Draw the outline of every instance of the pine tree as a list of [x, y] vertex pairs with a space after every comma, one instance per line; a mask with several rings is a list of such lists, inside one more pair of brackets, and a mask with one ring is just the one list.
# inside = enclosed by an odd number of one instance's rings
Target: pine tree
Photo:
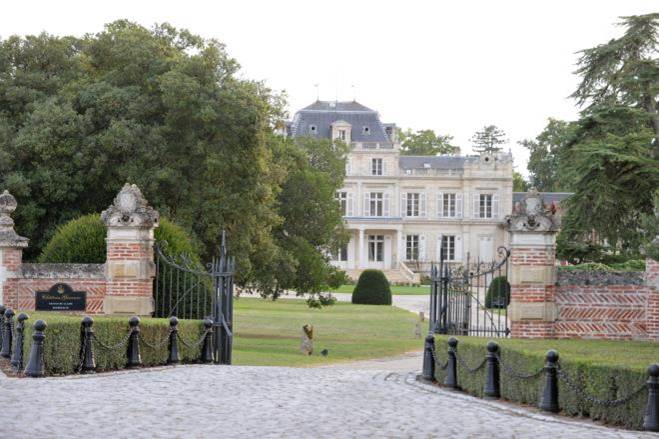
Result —
[[472, 138], [470, 139], [473, 144], [473, 151], [480, 153], [491, 153], [499, 151], [502, 149], [499, 145], [505, 144], [507, 141], [505, 132], [494, 125], [484, 126], [482, 130], [476, 132]]

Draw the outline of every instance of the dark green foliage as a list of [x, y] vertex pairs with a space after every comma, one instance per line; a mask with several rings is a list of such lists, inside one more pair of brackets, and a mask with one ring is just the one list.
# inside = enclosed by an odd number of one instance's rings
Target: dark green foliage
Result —
[[[76, 373], [80, 363], [81, 317], [67, 316], [52, 313], [48, 315], [40, 314], [36, 315], [30, 314], [30, 318], [26, 323], [24, 351], [27, 359], [32, 341], [32, 324], [39, 318], [45, 320], [48, 326], [45, 332], [44, 354], [45, 371], [47, 375], [66, 375]], [[124, 339], [129, 330], [128, 317], [95, 317], [93, 327], [96, 334], [103, 343], [110, 346], [118, 344]], [[107, 350], [94, 343], [94, 350], [98, 371], [109, 371], [123, 368], [126, 363], [127, 346], [111, 351]], [[159, 344], [169, 333], [169, 319], [143, 318], [140, 325], [141, 337], [152, 345]], [[205, 330], [202, 322], [198, 320], [179, 320], [179, 335], [190, 345], [198, 340]], [[166, 364], [168, 352], [166, 343], [156, 351], [142, 343], [140, 345], [141, 355], [144, 366], [154, 366]], [[189, 363], [197, 362], [200, 355], [200, 349], [197, 345], [189, 348], [179, 342], [179, 350], [182, 362]]]
[[473, 144], [473, 151], [480, 153], [493, 153], [501, 150], [502, 149], [500, 145], [505, 144], [507, 141], [505, 132], [494, 125], [484, 126], [480, 131], [476, 132], [470, 140]]
[[586, 270], [609, 271], [646, 271], [646, 261], [639, 259], [632, 259], [625, 262], [604, 264], [597, 262], [589, 262], [576, 265], [564, 266], [559, 267], [560, 270]]
[[401, 149], [401, 154], [405, 155], [420, 156], [433, 156], [443, 154], [452, 154], [459, 153], [459, 148], [451, 144], [454, 136], [446, 135], [438, 135], [432, 130], [420, 130], [413, 132], [409, 129], [406, 131], [401, 131], [400, 135]]
[[382, 271], [373, 269], [367, 269], [362, 272], [356, 285], [352, 295], [352, 304], [392, 305], [392, 296], [389, 283], [386, 277]]
[[[530, 374], [540, 369], [544, 364], [546, 351], [551, 348], [557, 348], [560, 356], [561, 368], [582, 386], [587, 393], [601, 399], [613, 399], [627, 396], [644, 384], [647, 379], [646, 369], [656, 356], [651, 351], [646, 364], [635, 361], [634, 346], [629, 346], [630, 342], [601, 342], [594, 348], [612, 358], [610, 363], [593, 360], [592, 352], [585, 352], [586, 343], [580, 349], [581, 340], [511, 340], [499, 339], [501, 357], [505, 364], [520, 374]], [[585, 416], [611, 424], [633, 429], [641, 429], [647, 400], [647, 390], [643, 392], [629, 403], [617, 407], [607, 408], [589, 403], [578, 397], [563, 381], [559, 380], [559, 405], [565, 414], [573, 416]], [[544, 376], [527, 380], [511, 378], [501, 370], [501, 391], [503, 399], [523, 404], [538, 405], [544, 382]], [[458, 353], [471, 368], [482, 361], [486, 353], [487, 339], [479, 338], [459, 337]], [[485, 368], [473, 374], [458, 365], [458, 382], [464, 391], [482, 398], [485, 379]], [[443, 363], [447, 357], [447, 337], [436, 337], [436, 347], [440, 361]], [[436, 368], [436, 377], [439, 382], [443, 382], [446, 372]], [[573, 345], [568, 354], [561, 354], [561, 344], [569, 344]], [[614, 398], [611, 390], [612, 376], [618, 389]], [[631, 365], [621, 366], [614, 362], [623, 358]], [[655, 349], [652, 343], [646, 343], [644, 347], [646, 352]], [[627, 344], [629, 351], [624, 351]]]
[[492, 280], [488, 288], [485, 299], [485, 308], [506, 308], [510, 302], [510, 294], [511, 288], [505, 276], [499, 276]]
[[[102, 222], [99, 214], [90, 214], [71, 221], [59, 227], [37, 260], [42, 263], [104, 263], [106, 259], [106, 239], [107, 228]], [[175, 258], [186, 255], [196, 262], [200, 262], [199, 254], [191, 238], [184, 229], [165, 218], [161, 218], [159, 227], [155, 229], [155, 240], [158, 245], [162, 246], [165, 253]]]

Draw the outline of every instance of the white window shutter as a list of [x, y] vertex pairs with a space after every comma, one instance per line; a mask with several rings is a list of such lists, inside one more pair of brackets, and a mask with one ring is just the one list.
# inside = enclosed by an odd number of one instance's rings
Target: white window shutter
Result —
[[419, 196], [419, 216], [423, 218], [427, 217], [426, 200], [426, 193], [420, 193]]
[[419, 260], [421, 261], [425, 261], [426, 259], [426, 239], [425, 235], [419, 235]]
[[383, 198], [384, 198], [383, 203], [383, 216], [386, 217], [390, 217], [390, 197], [389, 193], [384, 193]]
[[462, 262], [462, 255], [463, 243], [460, 235], [456, 235], [455, 238], [455, 261], [460, 262]]
[[407, 235], [401, 233], [401, 242], [399, 247], [401, 254], [398, 255], [399, 261], [403, 261], [407, 260], [407, 246], [406, 248], [407, 240]]
[[437, 198], [437, 214], [439, 218], [443, 218], [444, 216], [444, 211], [443, 196], [443, 192], [439, 192]]
[[350, 192], [349, 192], [347, 196], [347, 216], [351, 217], [355, 216], [354, 211], [354, 194]]
[[402, 193], [401, 194], [401, 205], [400, 209], [401, 217], [406, 217], [407, 215], [407, 194], [408, 193], [404, 192]]
[[475, 218], [479, 218], [479, 194], [474, 192], [473, 197], [473, 204], [472, 217]]
[[500, 217], [499, 206], [499, 197], [498, 193], [494, 193], [492, 197], [492, 214], [493, 218], [498, 218]]
[[456, 193], [456, 217], [460, 219], [463, 215], [463, 204], [462, 193]]
[[370, 208], [369, 204], [370, 198], [370, 194], [369, 192], [365, 192], [364, 195], [364, 201], [363, 212], [363, 216], [366, 217], [370, 216]]
[[437, 239], [436, 258], [437, 262], [441, 260], [441, 247], [443, 236], [444, 235], [440, 234]]

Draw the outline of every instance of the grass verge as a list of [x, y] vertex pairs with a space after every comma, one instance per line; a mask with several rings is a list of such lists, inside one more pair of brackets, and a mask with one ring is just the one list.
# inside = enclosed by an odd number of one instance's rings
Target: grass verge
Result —
[[[393, 295], [430, 295], [430, 288], [428, 285], [410, 286], [391, 285], [390, 288]], [[338, 288], [330, 291], [333, 293], [343, 293], [352, 294], [355, 286], [354, 284], [344, 284]]]

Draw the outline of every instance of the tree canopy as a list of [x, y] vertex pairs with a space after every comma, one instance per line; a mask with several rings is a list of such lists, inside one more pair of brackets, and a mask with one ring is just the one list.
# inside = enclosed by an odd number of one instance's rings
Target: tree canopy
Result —
[[[193, 233], [207, 258], [215, 249], [222, 229], [228, 230], [230, 251], [237, 257], [240, 284], [267, 284], [260, 267], [271, 266], [283, 251], [277, 234], [284, 224], [289, 230], [296, 214], [286, 201], [296, 184], [322, 183], [307, 192], [308, 203], [324, 213], [323, 222], [335, 218], [336, 203], [328, 202], [327, 193], [333, 193], [339, 177], [328, 178], [325, 169], [316, 174], [312, 164], [340, 167], [341, 151], [333, 150], [336, 157], [308, 155], [308, 148], [289, 143], [283, 150], [272, 129], [283, 116], [283, 98], [261, 83], [238, 76], [239, 63], [228, 55], [223, 44], [165, 24], [148, 29], [124, 19], [107, 24], [101, 32], [80, 37], [43, 34], [0, 39], [0, 187], [9, 189], [21, 203], [15, 215], [18, 232], [32, 240], [26, 256], [33, 259], [60, 225], [82, 215], [105, 209], [125, 182], [136, 183], [155, 208]], [[316, 258], [332, 241], [322, 227], [308, 238]], [[281, 154], [289, 154], [299, 162], [307, 161], [303, 171], [287, 166]]]
[[460, 151], [458, 147], [452, 145], [453, 136], [447, 135], [438, 135], [432, 130], [426, 129], [413, 132], [409, 129], [400, 133], [401, 141], [401, 153], [405, 155], [430, 156], [445, 154], [454, 154]]
[[480, 153], [491, 153], [499, 151], [502, 149], [500, 145], [505, 144], [507, 141], [505, 132], [501, 129], [494, 125], [483, 126], [485, 127], [475, 133], [470, 140], [472, 141], [474, 151]]

